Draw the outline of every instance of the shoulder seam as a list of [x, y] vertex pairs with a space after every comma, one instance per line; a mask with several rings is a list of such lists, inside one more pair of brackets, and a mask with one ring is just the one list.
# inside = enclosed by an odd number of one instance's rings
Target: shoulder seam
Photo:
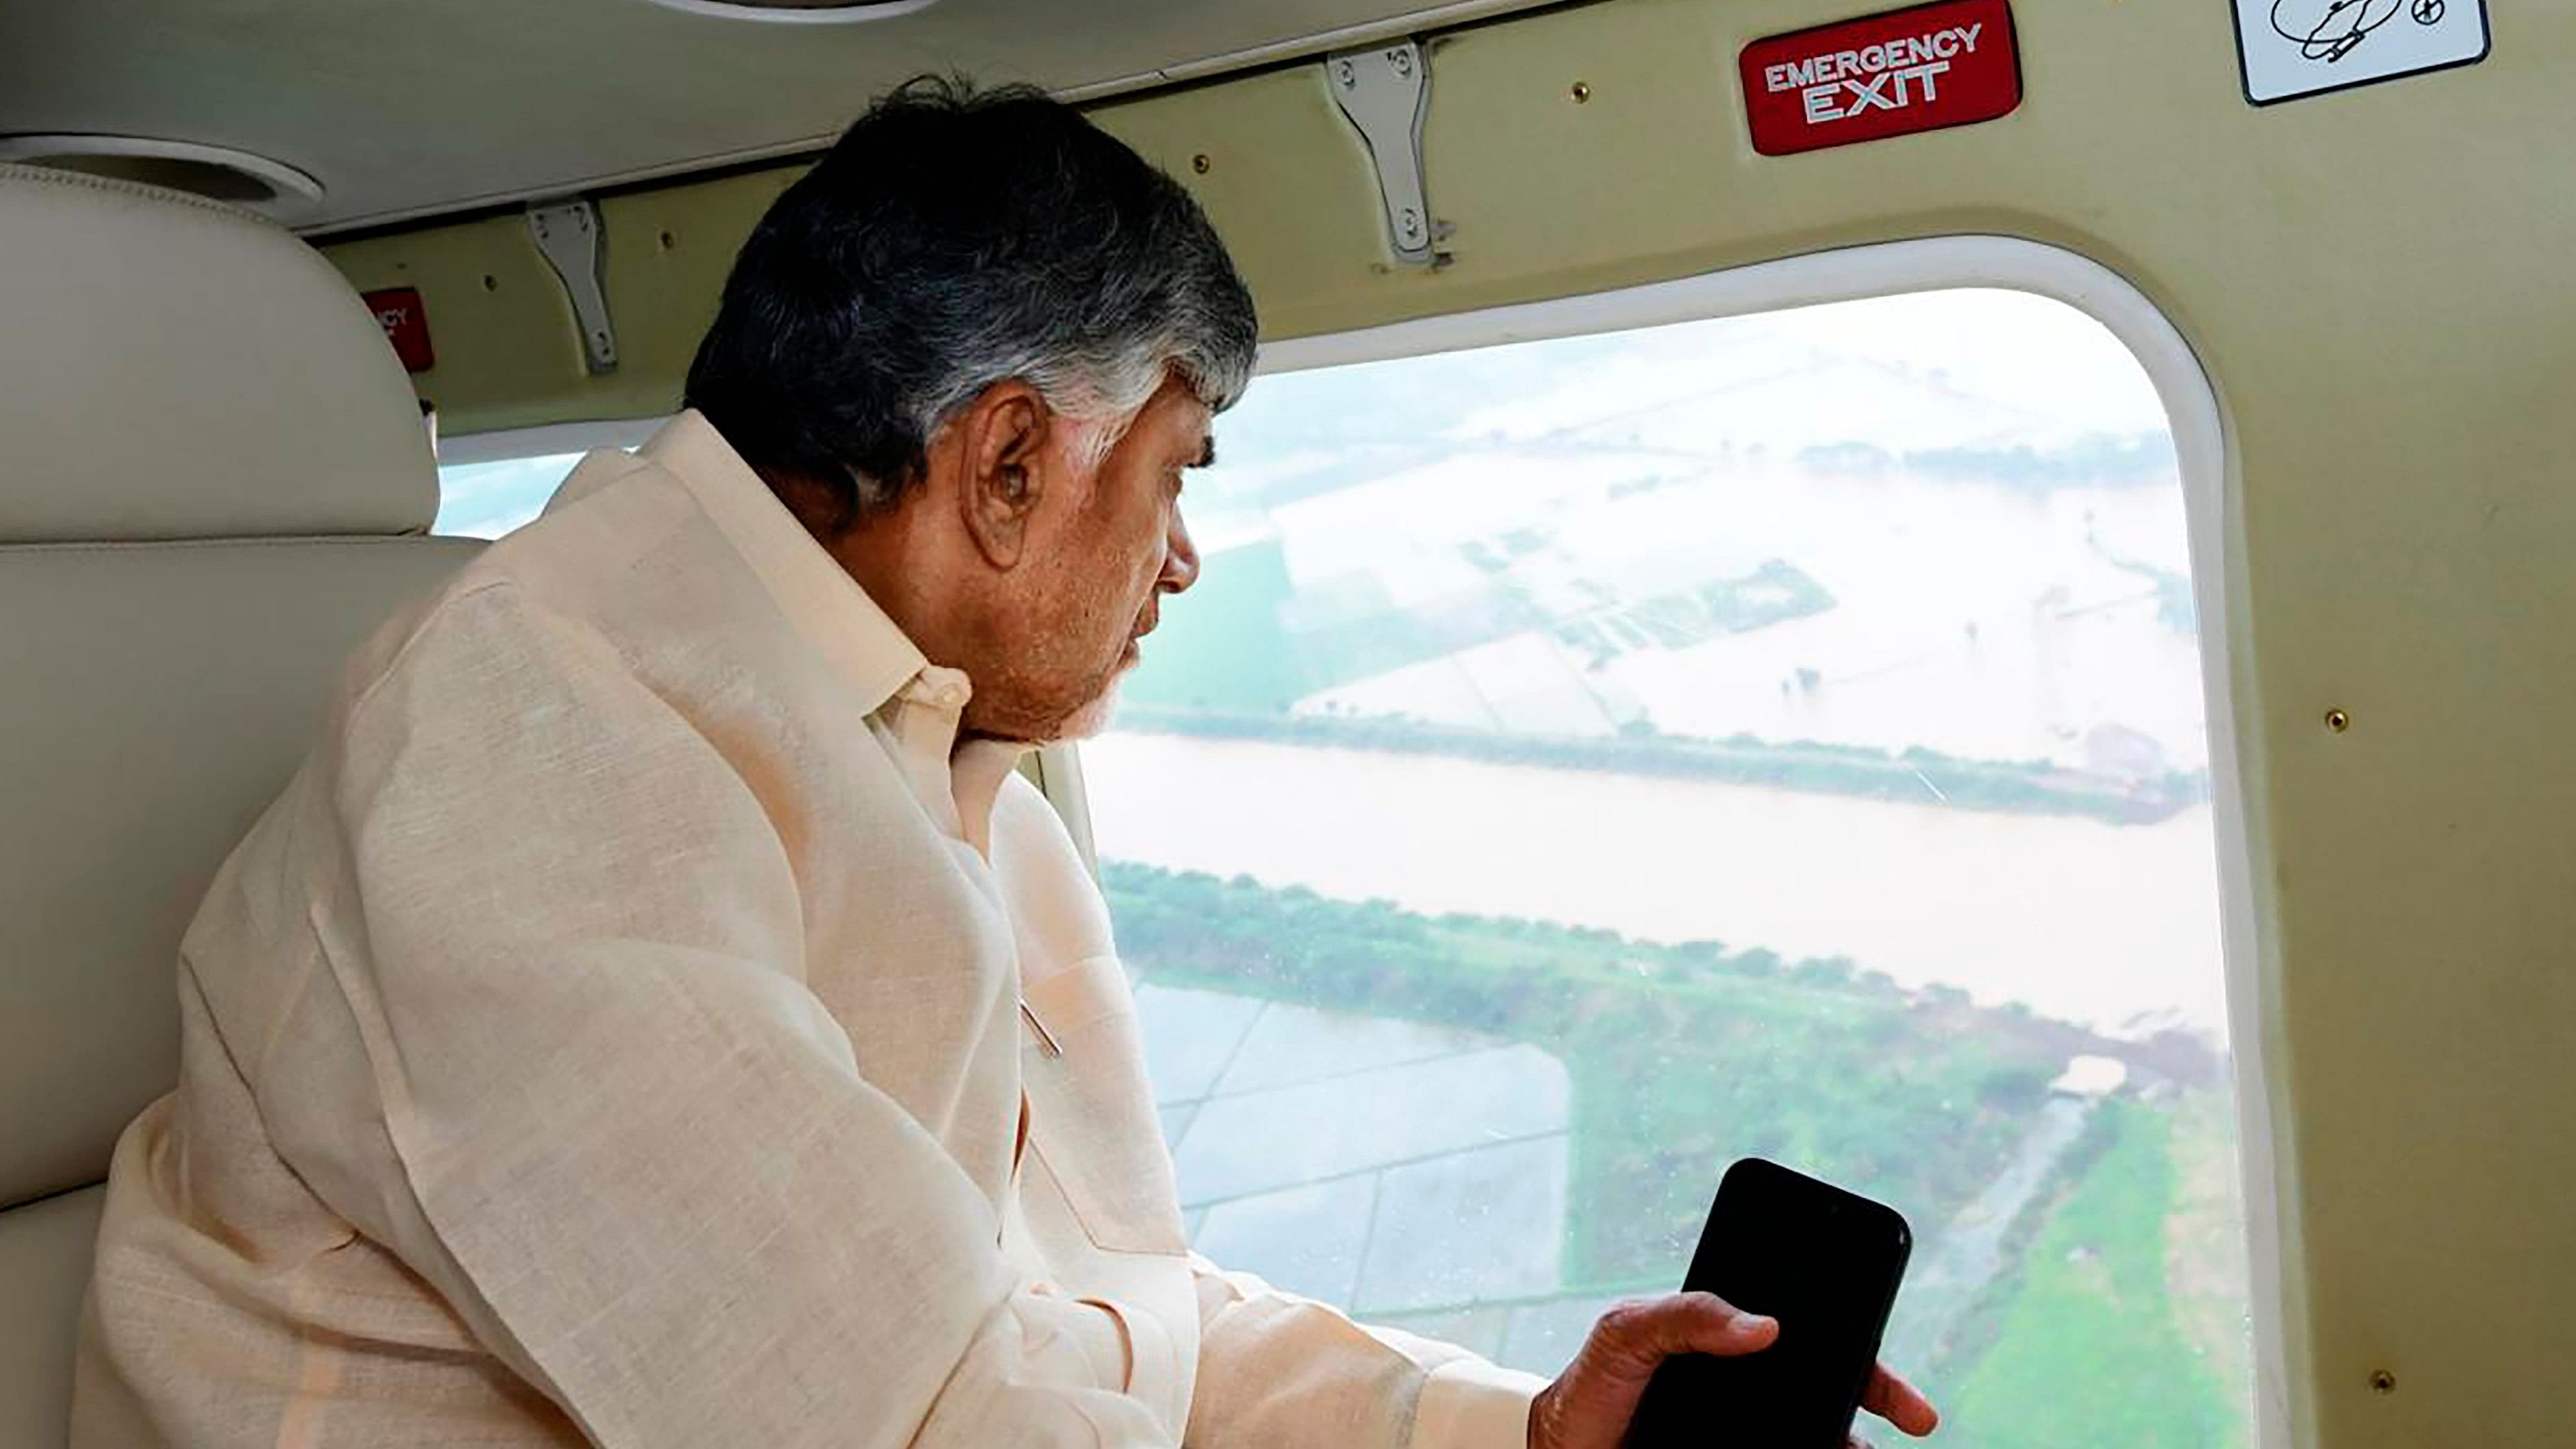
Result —
[[413, 650], [436, 623], [459, 605], [487, 594], [511, 589], [514, 582], [504, 576], [470, 583], [440, 599], [416, 622], [401, 644], [371, 680], [351, 698], [347, 713], [353, 717], [360, 713], [397, 672]]

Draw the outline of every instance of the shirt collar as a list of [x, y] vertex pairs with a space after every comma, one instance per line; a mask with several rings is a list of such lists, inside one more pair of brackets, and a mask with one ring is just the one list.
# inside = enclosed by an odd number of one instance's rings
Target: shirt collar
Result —
[[952, 760], [952, 794], [960, 817], [960, 836], [989, 860], [991, 821], [996, 799], [1007, 780], [1030, 751], [1024, 744], [977, 738], [958, 746]]
[[[637, 451], [678, 479], [759, 578], [789, 622], [864, 699], [872, 713], [921, 675], [928, 662], [919, 649], [828, 553], [709, 423], [695, 410], [680, 412]], [[954, 671], [937, 671], [948, 681], [964, 682]]]
[[864, 699], [864, 709], [873, 714], [899, 698], [905, 711], [921, 715], [922, 794], [951, 832], [985, 852], [993, 801], [1029, 747], [982, 739], [956, 745], [956, 728], [973, 686], [964, 672], [931, 663], [701, 415], [692, 410], [679, 413], [638, 450], [637, 457], [677, 477], [765, 586], [788, 621]]

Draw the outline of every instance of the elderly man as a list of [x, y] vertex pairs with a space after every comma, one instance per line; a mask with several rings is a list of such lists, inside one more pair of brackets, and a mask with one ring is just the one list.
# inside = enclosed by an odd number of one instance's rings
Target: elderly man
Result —
[[[222, 872], [184, 943], [182, 1084], [129, 1129], [116, 1156], [75, 1395], [79, 1446], [785, 1446], [942, 1445], [1610, 1446], [1663, 1354], [1758, 1350], [1777, 1328], [1699, 1294], [1616, 1310], [1552, 1386], [1410, 1335], [1375, 1331], [1189, 1256], [1102, 902], [1050, 806], [1013, 771], [1026, 748], [1093, 729], [1162, 608], [1199, 570], [1179, 509], [1183, 472], [1211, 458], [1210, 419], [1244, 388], [1256, 335], [1250, 299], [1207, 221], [1177, 184], [1040, 95], [915, 83], [874, 108], [769, 212], [744, 249], [688, 382], [688, 408], [638, 453], [589, 457], [537, 521], [383, 631], [352, 664], [319, 748]], [[1929, 1408], [1882, 1374], [1872, 1406], [1919, 1432]]]

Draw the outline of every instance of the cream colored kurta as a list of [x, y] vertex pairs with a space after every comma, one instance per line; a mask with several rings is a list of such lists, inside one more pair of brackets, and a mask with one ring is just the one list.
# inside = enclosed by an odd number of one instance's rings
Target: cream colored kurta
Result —
[[75, 1388], [76, 1449], [490, 1446], [1234, 1445], [1520, 1449], [1534, 1380], [1409, 1335], [1375, 1331], [1189, 1256], [1104, 906], [1058, 820], [999, 746], [954, 744], [966, 678], [928, 664], [698, 417], [683, 414], [637, 455], [593, 454], [536, 524], [487, 551], [445, 590], [384, 629], [352, 662], [317, 750], [223, 870], [182, 946], [182, 1084], [129, 1128], [117, 1151]]

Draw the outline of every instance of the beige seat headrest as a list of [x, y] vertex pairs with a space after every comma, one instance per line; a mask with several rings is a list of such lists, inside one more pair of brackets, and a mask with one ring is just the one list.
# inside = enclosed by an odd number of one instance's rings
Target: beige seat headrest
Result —
[[40, 168], [0, 165], [0, 513], [0, 543], [400, 534], [427, 529], [437, 508], [436, 467], [415, 397], [379, 326], [342, 277], [313, 250], [276, 226], [225, 206], [157, 188]]

